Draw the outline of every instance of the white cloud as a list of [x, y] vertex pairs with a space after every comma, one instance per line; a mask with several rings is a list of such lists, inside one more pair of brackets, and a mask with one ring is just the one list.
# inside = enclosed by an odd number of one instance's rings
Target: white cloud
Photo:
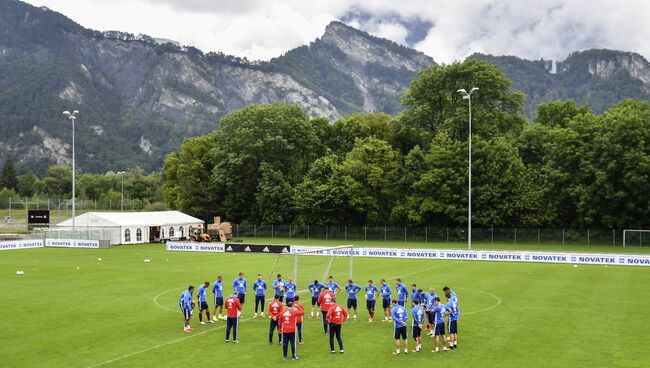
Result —
[[97, 0], [28, 0], [35, 5], [45, 5], [68, 16], [86, 27], [102, 30], [118, 30], [171, 39], [209, 51], [217, 51], [253, 59], [269, 59], [295, 47], [306, 44], [322, 34], [326, 24], [355, 10], [371, 15], [366, 19], [355, 19], [352, 25], [373, 34], [404, 44], [408, 34], [408, 22], [415, 17], [433, 24], [426, 37], [414, 46], [439, 61], [446, 62], [461, 59], [474, 52], [497, 54], [512, 54], [527, 58], [563, 59], [570, 52], [587, 48], [611, 48], [638, 52], [650, 57], [650, 23], [645, 20], [650, 11], [650, 2], [639, 0], [621, 0], [614, 2], [607, 0], [521, 0], [517, 1], [495, 0], [404, 0], [397, 2], [393, 0], [364, 1], [360, 0], [238, 0], [115, 0], [108, 2]]

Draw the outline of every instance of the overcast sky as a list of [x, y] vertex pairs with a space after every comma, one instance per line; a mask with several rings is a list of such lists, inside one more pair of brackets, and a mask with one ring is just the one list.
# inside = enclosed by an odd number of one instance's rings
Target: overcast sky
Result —
[[429, 55], [439, 62], [449, 62], [461, 59], [474, 52], [515, 55], [531, 59], [563, 59], [572, 51], [590, 48], [608, 48], [639, 52], [648, 59], [650, 55], [650, 1], [638, 0], [428, 0], [134, 0], [27, 0], [37, 6], [43, 5], [62, 13], [85, 27], [100, 30], [117, 30], [169, 39], [207, 51], [218, 51], [251, 59], [267, 60], [295, 47], [306, 44], [323, 34], [326, 24], [333, 20], [344, 20], [349, 24], [373, 34], [413, 47]]

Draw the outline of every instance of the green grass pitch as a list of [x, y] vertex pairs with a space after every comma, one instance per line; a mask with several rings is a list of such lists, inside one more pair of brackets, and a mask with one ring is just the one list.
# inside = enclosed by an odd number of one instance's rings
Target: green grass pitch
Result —
[[[346, 354], [330, 354], [327, 337], [323, 336], [319, 321], [307, 319], [304, 328], [305, 344], [298, 346], [299, 362], [283, 362], [280, 346], [267, 344], [268, 319], [251, 319], [253, 304], [250, 297], [244, 307], [238, 345], [225, 344], [225, 322], [201, 326], [193, 319], [194, 334], [184, 334], [177, 304], [179, 295], [190, 283], [198, 287], [203, 280], [212, 281], [221, 273], [229, 285], [239, 271], [245, 272], [250, 285], [258, 272], [268, 276], [275, 257], [268, 255], [168, 252], [159, 244], [95, 250], [77, 249], [40, 249], [5, 251], [0, 254], [0, 281], [4, 299], [0, 306], [0, 367], [164, 367], [229, 365], [236, 367], [266, 367], [285, 366], [308, 367], [396, 367], [430, 364], [440, 367], [567, 367], [600, 366], [641, 367], [650, 365], [647, 342], [650, 323], [650, 271], [643, 267], [581, 266], [550, 264], [443, 261], [354, 258], [354, 279], [362, 286], [369, 277], [376, 280], [401, 276], [406, 283], [441, 288], [447, 284], [457, 291], [460, 301], [459, 350], [443, 353], [431, 353], [432, 339], [424, 336], [424, 353], [393, 356], [392, 324], [379, 322], [368, 324], [366, 310], [359, 311], [359, 321], [350, 321], [342, 327]], [[303, 289], [309, 280], [323, 275], [325, 257], [311, 257], [301, 262], [299, 289]], [[347, 259], [336, 259], [331, 272], [342, 285], [347, 278]], [[292, 272], [290, 261], [279, 263], [285, 274]], [[26, 272], [23, 276], [15, 275], [17, 269]]]

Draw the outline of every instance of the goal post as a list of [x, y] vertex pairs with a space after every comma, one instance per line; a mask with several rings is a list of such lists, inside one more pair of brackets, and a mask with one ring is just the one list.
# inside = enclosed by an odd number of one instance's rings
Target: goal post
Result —
[[[638, 246], [639, 247], [648, 246], [650, 241], [650, 229], [623, 229], [623, 247], [632, 246]], [[645, 240], [646, 244], [643, 244]]]
[[334, 273], [340, 276], [343, 273], [352, 279], [353, 275], [353, 261], [354, 245], [344, 245], [332, 247], [311, 246], [297, 252], [278, 254], [271, 269], [268, 280], [273, 280], [278, 272], [284, 275], [292, 273], [294, 282], [299, 283], [302, 287], [310, 283], [315, 279], [322, 281], [326, 280], [328, 276]]

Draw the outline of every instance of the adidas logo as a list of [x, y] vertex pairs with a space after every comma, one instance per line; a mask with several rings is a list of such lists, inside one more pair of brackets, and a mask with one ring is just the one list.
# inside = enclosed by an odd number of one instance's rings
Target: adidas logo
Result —
[[282, 253], [289, 253], [288, 249], [285, 247], [282, 249]]
[[263, 250], [263, 252], [270, 252], [269, 248], [267, 247], [266, 246]]
[[232, 252], [233, 250], [231, 246], [228, 246], [226, 249], [226, 251], [228, 251]]
[[246, 252], [251, 252], [251, 248], [249, 246], [245, 246], [247, 247], [243, 250]]

